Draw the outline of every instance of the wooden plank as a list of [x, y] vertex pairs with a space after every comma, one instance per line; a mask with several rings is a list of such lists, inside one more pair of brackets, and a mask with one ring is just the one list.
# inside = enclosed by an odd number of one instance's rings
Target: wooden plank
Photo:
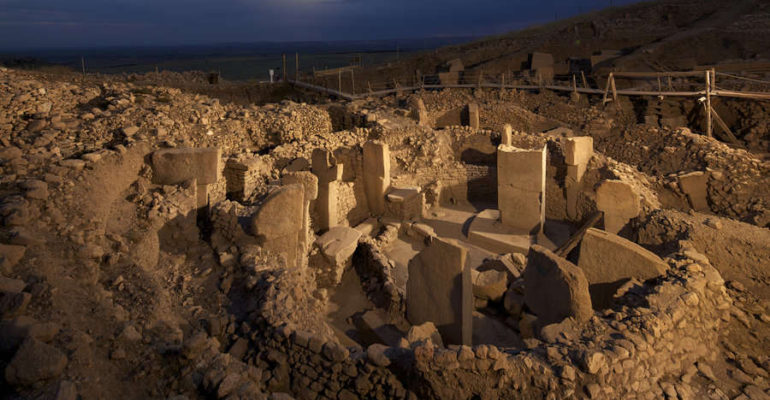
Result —
[[734, 144], [741, 144], [726, 124], [713, 108], [711, 108], [711, 112], [714, 118], [717, 123], [722, 129], [728, 138], [729, 141]]
[[597, 211], [582, 225], [580, 229], [555, 251], [554, 253], [561, 257], [566, 257], [577, 245], [581, 241], [587, 230], [597, 224], [599, 220], [603, 218], [603, 212]]

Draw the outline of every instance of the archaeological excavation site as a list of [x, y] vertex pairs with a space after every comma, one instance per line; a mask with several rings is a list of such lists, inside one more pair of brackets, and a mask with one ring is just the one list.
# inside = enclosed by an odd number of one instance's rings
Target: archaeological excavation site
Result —
[[770, 399], [770, 5], [767, 1], [705, 2], [666, 0], [609, 9], [526, 30], [420, 53], [383, 65], [300, 72], [302, 55], [284, 57], [281, 81], [256, 85], [200, 72], [100, 73], [0, 67], [0, 399], [411, 399]]

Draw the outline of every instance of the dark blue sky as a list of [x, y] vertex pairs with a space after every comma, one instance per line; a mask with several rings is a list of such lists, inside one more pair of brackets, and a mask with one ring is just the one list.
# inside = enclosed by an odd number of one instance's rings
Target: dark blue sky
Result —
[[[198, 44], [230, 42], [385, 39], [442, 36], [476, 36], [501, 33], [526, 27], [609, 6], [611, 0], [0, 0], [0, 49], [71, 47]], [[632, 3], [636, 0], [612, 0], [613, 5]]]

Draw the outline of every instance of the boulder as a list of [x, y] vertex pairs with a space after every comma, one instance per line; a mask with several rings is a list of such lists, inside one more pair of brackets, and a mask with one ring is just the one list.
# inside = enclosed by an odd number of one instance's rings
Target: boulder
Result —
[[533, 245], [530, 249], [528, 256], [528, 263], [523, 275], [524, 283], [524, 296], [526, 305], [537, 315], [539, 325], [543, 326], [559, 322], [568, 317], [572, 317], [579, 322], [586, 322], [593, 314], [588, 284], [582, 270], [567, 260], [560, 257], [543, 247], [538, 245]]
[[479, 298], [496, 302], [501, 300], [505, 292], [508, 285], [508, 276], [507, 272], [495, 270], [487, 270], [485, 271], [477, 272], [474, 274], [473, 285], [473, 295]]
[[429, 321], [419, 325], [413, 325], [409, 330], [407, 334], [406, 339], [410, 344], [418, 342], [430, 340], [431, 342], [439, 347], [443, 347], [443, 342], [441, 336], [434, 323]]
[[54, 378], [60, 375], [64, 370], [68, 361], [66, 356], [56, 348], [35, 339], [29, 337], [22, 345], [16, 353], [11, 361], [5, 369], [5, 378], [8, 383], [15, 386], [21, 385], [28, 386], [40, 381]]
[[0, 244], [0, 271], [6, 274], [10, 273], [12, 268], [22, 259], [26, 251], [26, 246]]

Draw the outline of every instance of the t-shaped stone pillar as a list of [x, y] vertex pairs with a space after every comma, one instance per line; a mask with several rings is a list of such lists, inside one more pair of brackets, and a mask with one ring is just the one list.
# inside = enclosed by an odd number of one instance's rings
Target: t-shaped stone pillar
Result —
[[302, 227], [299, 233], [299, 249], [300, 255], [297, 261], [298, 266], [304, 267], [308, 257], [304, 257], [308, 252], [313, 240], [313, 234], [310, 230], [310, 202], [317, 199], [318, 195], [318, 180], [316, 176], [309, 172], [305, 171], [300, 172], [290, 172], [285, 174], [282, 178], [283, 185], [301, 184], [304, 188], [303, 201]]
[[167, 185], [173, 185], [180, 184], [191, 179], [195, 179], [197, 183], [197, 208], [204, 208], [208, 203], [208, 196], [207, 185], [217, 183], [220, 174], [219, 163], [221, 153], [219, 148], [176, 148], [155, 151], [152, 156], [153, 170], [153, 183]]
[[338, 225], [339, 220], [338, 215], [338, 185], [343, 173], [343, 165], [337, 163], [333, 155], [330, 151], [322, 149], [314, 149], [312, 155], [312, 171], [318, 178], [318, 198], [316, 202], [316, 207], [319, 215], [319, 219], [318, 223], [321, 230], [327, 230], [332, 227]]
[[603, 182], [597, 190], [596, 195], [596, 200], [597, 208], [604, 213], [604, 230], [611, 233], [616, 234], [620, 232], [630, 219], [637, 217], [641, 211], [639, 194], [629, 184], [618, 180], [608, 180]]
[[498, 206], [503, 224], [530, 234], [536, 234], [540, 232], [545, 220], [546, 147], [539, 150], [528, 150], [502, 145], [498, 147], [497, 158], [498, 182]]
[[387, 144], [368, 141], [363, 145], [363, 166], [365, 190], [370, 212], [374, 215], [382, 215], [385, 211], [385, 199], [386, 193], [390, 185], [390, 155], [389, 148]]
[[563, 145], [564, 150], [565, 162], [567, 165], [567, 175], [565, 181], [567, 208], [567, 217], [573, 220], [578, 219], [577, 202], [583, 177], [586, 171], [588, 162], [590, 161], [593, 155], [593, 137], [580, 137], [566, 138]]

